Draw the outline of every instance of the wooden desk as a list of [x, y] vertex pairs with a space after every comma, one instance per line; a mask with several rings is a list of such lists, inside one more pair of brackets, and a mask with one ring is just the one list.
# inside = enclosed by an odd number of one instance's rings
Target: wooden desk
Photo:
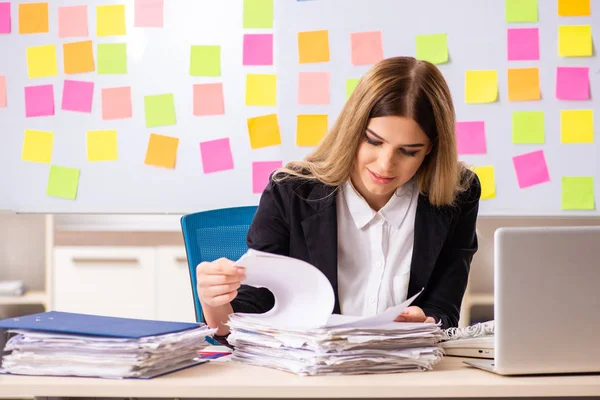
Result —
[[209, 363], [147, 381], [133, 380], [113, 380], [78, 378], [27, 377], [0, 375], [0, 397], [67, 397], [202, 398], [419, 398], [522, 397], [569, 397], [600, 396], [600, 375], [545, 376], [541, 377], [502, 377], [466, 366], [460, 358], [446, 357], [433, 371], [387, 375], [353, 376], [302, 377], [274, 370], [229, 363]]

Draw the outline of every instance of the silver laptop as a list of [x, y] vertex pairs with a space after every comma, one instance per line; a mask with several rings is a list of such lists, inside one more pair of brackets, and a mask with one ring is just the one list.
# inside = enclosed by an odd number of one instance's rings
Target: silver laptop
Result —
[[504, 375], [546, 374], [600, 372], [600, 226], [592, 227], [522, 227], [500, 228], [495, 232], [494, 289], [494, 314], [495, 324], [494, 347], [494, 359], [465, 361], [469, 365]]

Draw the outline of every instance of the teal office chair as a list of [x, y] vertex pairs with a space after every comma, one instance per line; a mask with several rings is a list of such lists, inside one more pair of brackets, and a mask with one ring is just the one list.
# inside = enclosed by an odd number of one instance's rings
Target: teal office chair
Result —
[[203, 322], [202, 308], [197, 294], [196, 268], [202, 261], [213, 261], [219, 258], [224, 257], [233, 260], [237, 260], [247, 251], [246, 238], [248, 230], [258, 206], [244, 206], [239, 207], [220, 209], [194, 213], [186, 215], [181, 218], [181, 225], [187, 257], [197, 322]]

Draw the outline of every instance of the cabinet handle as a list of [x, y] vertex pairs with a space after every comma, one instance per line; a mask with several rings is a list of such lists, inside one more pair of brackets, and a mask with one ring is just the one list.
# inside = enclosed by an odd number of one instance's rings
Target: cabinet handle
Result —
[[178, 263], [187, 263], [187, 257], [177, 257], [176, 256], [175, 261]]
[[73, 257], [72, 260], [75, 263], [97, 263], [120, 264], [135, 264], [139, 263], [139, 259], [137, 258], [85, 258]]

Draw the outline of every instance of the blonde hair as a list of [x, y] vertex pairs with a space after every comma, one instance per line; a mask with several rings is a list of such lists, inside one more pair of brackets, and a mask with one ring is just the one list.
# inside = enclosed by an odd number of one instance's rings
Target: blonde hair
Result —
[[360, 80], [328, 134], [324, 137], [316, 149], [302, 160], [289, 162], [272, 176], [275, 182], [292, 177], [321, 181], [324, 184], [337, 187], [348, 181], [353, 167], [356, 153], [371, 118], [390, 116], [398, 116], [410, 118], [416, 121], [431, 141], [432, 147], [419, 169], [416, 177], [420, 192], [427, 195], [430, 203], [435, 206], [452, 205], [455, 201], [457, 194], [468, 187], [469, 183], [465, 173], [467, 167], [458, 161], [455, 137], [455, 112], [449, 88], [439, 69], [429, 62], [417, 60], [411, 57], [394, 57], [383, 60], [372, 67]]

